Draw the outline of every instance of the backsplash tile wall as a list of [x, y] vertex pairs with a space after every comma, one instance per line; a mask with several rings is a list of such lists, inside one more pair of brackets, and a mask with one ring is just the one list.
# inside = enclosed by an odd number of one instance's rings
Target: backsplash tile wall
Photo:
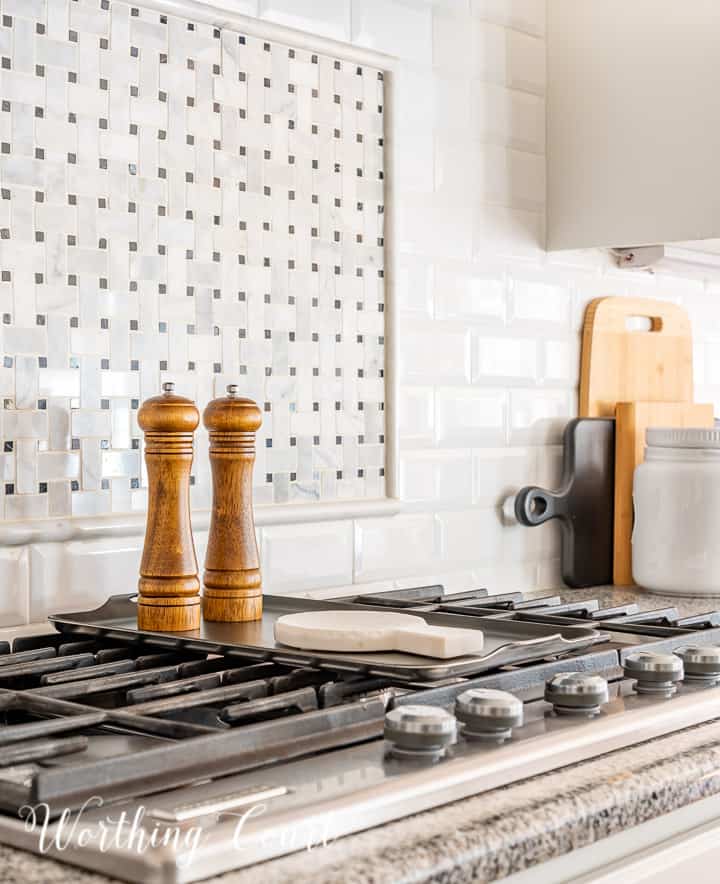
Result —
[[[559, 478], [561, 428], [576, 411], [580, 329], [585, 306], [592, 297], [610, 294], [671, 298], [689, 309], [695, 332], [697, 401], [720, 401], [720, 277], [707, 280], [620, 272], [601, 251], [548, 255], [543, 251], [545, 128], [545, 0], [241, 0], [215, 0], [248, 15], [401, 56], [392, 91], [398, 151], [394, 171], [400, 371], [400, 481], [404, 512], [394, 517], [263, 527], [259, 533], [266, 591], [304, 592], [320, 586], [329, 595], [364, 587], [415, 584], [441, 579], [451, 591], [486, 585], [493, 591], [548, 587], [559, 583], [557, 532], [552, 524], [539, 529], [503, 526], [498, 509], [506, 494], [529, 482], [553, 486]], [[0, 550], [2, 585], [18, 588], [0, 595], [0, 624], [43, 618], [49, 609], [92, 606], [111, 592], [130, 591], [136, 577], [141, 537]], [[26, 8], [56, 9], [44, 0], [2, 0], [2, 12], [16, 16]], [[204, 552], [205, 534], [196, 532], [199, 559]], [[95, 1], [77, 6], [95, 10]]]
[[[255, 473], [255, 499], [259, 504], [384, 497], [384, 284], [383, 75], [380, 70], [117, 0], [3, 0], [0, 24], [0, 313], [3, 473], [0, 513], [6, 519], [97, 515], [145, 509], [146, 499], [142, 435], [136, 420], [139, 404], [170, 379], [201, 408], [230, 381], [265, 408]], [[207, 442], [202, 429], [197, 435], [192, 503], [202, 509], [211, 504]]]

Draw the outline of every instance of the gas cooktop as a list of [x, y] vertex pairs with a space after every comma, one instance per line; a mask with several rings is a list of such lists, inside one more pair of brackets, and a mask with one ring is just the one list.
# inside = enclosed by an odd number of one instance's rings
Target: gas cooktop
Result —
[[323, 668], [216, 655], [184, 647], [168, 648], [162, 636], [131, 642], [100, 636], [88, 640], [57, 632], [0, 643], [0, 840], [133, 881], [191, 881], [297, 850], [717, 717], [720, 689], [720, 613], [680, 617], [674, 607], [642, 612], [635, 603], [603, 608], [597, 599], [563, 602], [559, 596], [488, 595], [485, 589], [448, 597], [439, 585], [342, 599], [360, 607], [504, 618], [550, 624], [596, 625], [604, 641], [568, 656], [500, 668], [476, 677], [454, 677], [430, 684]]

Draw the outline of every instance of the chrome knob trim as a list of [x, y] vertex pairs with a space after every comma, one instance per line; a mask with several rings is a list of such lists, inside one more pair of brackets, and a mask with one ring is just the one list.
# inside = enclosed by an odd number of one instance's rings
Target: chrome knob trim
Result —
[[385, 714], [384, 736], [392, 745], [393, 752], [399, 754], [438, 757], [455, 741], [457, 730], [457, 723], [454, 715], [440, 707], [418, 704], [410, 704], [394, 708]]
[[455, 710], [456, 719], [463, 724], [463, 734], [470, 739], [483, 739], [501, 741], [511, 736], [512, 728], [520, 726], [523, 722], [523, 702], [509, 692], [490, 689], [470, 689], [460, 694], [456, 699]]
[[670, 696], [677, 690], [676, 683], [682, 680], [684, 675], [683, 661], [678, 655], [643, 651], [631, 654], [626, 657], [623, 664], [624, 673], [627, 678], [636, 679], [635, 689], [638, 693], [659, 694]]
[[676, 655], [682, 660], [685, 674], [684, 678], [685, 682], [693, 682], [711, 685], [720, 681], [720, 647], [713, 646], [690, 645], [675, 651]]
[[609, 697], [607, 680], [601, 676], [579, 672], [566, 672], [557, 674], [547, 681], [544, 696], [546, 701], [552, 704], [555, 712], [559, 714], [578, 715], [594, 715], [600, 711], [600, 706], [607, 702]]

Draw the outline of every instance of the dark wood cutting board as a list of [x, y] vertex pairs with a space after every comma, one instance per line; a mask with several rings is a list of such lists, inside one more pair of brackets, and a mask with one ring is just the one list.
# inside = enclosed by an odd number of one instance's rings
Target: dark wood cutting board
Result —
[[576, 418], [568, 423], [563, 436], [564, 452], [562, 481], [559, 491], [551, 491], [535, 486], [526, 486], [515, 497], [515, 515], [520, 523], [529, 527], [540, 525], [553, 518], [559, 519], [562, 526], [562, 577], [567, 586], [579, 588], [613, 583], [613, 546], [615, 455], [615, 420], [604, 418]]

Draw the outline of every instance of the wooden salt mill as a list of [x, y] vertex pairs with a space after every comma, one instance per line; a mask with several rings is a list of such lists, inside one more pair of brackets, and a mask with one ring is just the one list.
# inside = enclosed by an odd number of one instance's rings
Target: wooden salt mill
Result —
[[198, 569], [191, 528], [189, 491], [190, 473], [193, 457], [193, 434], [199, 422], [199, 413], [193, 402], [174, 393], [174, 383], [163, 383], [163, 394], [146, 400], [139, 410], [138, 421], [145, 434], [145, 457], [148, 473], [148, 505], [145, 540], [140, 570], [138, 609], [138, 628], [162, 631], [182, 631], [198, 629], [200, 624], [200, 605]]
[[204, 410], [203, 421], [209, 432], [209, 453], [213, 478], [213, 500], [204, 575], [203, 615], [206, 620], [235, 622], [260, 620], [262, 614], [262, 596], [260, 566], [253, 518], [252, 475], [255, 456], [255, 434], [262, 421], [261, 411], [253, 400], [237, 397], [237, 385], [228, 385], [226, 397], [213, 399]]

